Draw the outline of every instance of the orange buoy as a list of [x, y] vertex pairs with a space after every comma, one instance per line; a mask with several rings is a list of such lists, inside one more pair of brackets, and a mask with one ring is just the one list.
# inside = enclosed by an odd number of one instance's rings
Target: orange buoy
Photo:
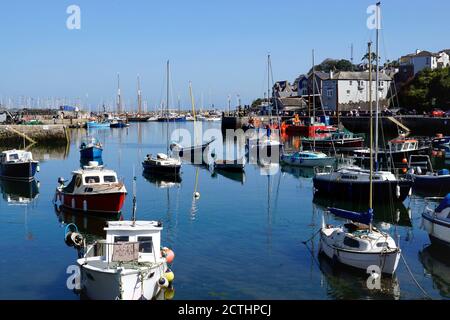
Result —
[[403, 164], [406, 164], [408, 162], [406, 158], [403, 158], [402, 161]]
[[408, 171], [406, 170], [408, 169], [404, 168], [402, 169], [403, 173], [406, 173]]
[[173, 251], [173, 250], [170, 249], [166, 247], [165, 247], [163, 248], [162, 248], [161, 252], [163, 256], [164, 257], [166, 258], [166, 262], [168, 263], [172, 263], [174, 259], [175, 255]]

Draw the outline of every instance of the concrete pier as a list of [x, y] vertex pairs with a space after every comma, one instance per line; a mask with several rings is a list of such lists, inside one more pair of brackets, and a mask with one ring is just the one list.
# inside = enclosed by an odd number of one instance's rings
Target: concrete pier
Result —
[[63, 125], [0, 125], [0, 145], [8, 145], [23, 144], [24, 140], [27, 145], [38, 143], [42, 143], [54, 145], [61, 144], [67, 144], [69, 141], [69, 135], [67, 127]]

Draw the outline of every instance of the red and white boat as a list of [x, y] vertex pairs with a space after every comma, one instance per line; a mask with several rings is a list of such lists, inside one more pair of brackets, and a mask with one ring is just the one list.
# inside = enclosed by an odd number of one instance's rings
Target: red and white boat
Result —
[[59, 186], [57, 187], [55, 197], [55, 204], [59, 204], [62, 208], [89, 213], [116, 214], [120, 212], [123, 206], [127, 191], [123, 183], [118, 181], [117, 175], [115, 171], [106, 169], [102, 166], [99, 166], [97, 162], [89, 162], [89, 166], [85, 166], [81, 169], [72, 172], [72, 179], [69, 184], [65, 185], [63, 177], [58, 179]]

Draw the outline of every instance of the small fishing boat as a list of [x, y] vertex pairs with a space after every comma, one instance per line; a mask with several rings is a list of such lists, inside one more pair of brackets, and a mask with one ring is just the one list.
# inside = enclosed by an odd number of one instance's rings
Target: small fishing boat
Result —
[[183, 147], [177, 143], [173, 143], [170, 145], [170, 149], [173, 153], [175, 157], [191, 162], [195, 164], [208, 164], [210, 161], [210, 155], [209, 151], [210, 145], [216, 140], [214, 138], [202, 144], [187, 147]]
[[97, 162], [91, 161], [88, 166], [85, 166], [81, 169], [72, 172], [72, 179], [68, 185], [65, 185], [65, 180], [59, 177], [54, 200], [55, 204], [59, 204], [62, 208], [89, 213], [116, 214], [120, 212], [123, 206], [127, 192], [123, 183], [118, 180], [116, 172], [112, 170], [106, 170], [103, 166], [99, 166]]
[[150, 117], [151, 116], [146, 116], [138, 114], [138, 115], [127, 117], [127, 121], [130, 122], [145, 122], [149, 121]]
[[86, 127], [87, 129], [102, 128], [109, 128], [110, 126], [110, 122], [108, 121], [99, 122], [95, 121], [89, 121], [87, 122], [86, 123]]
[[[442, 196], [447, 195], [450, 191], [450, 171], [447, 169], [441, 169], [434, 172], [432, 164], [428, 155], [424, 156], [411, 156], [409, 162], [409, 168], [407, 176], [412, 180], [413, 184], [413, 191], [414, 191], [423, 195]], [[420, 165], [424, 161], [418, 161], [417, 158], [420, 158], [426, 159], [426, 167], [424, 168]], [[417, 163], [417, 166], [413, 165]]]
[[320, 251], [335, 262], [359, 269], [363, 269], [366, 273], [370, 266], [379, 266], [381, 273], [392, 274], [396, 271], [400, 257], [401, 251], [393, 239], [389, 234], [378, 229], [372, 225], [373, 213], [371, 209], [365, 213], [359, 213], [330, 207], [329, 212], [340, 218], [346, 219], [352, 221], [341, 226], [336, 227], [326, 224], [323, 218], [320, 233]]
[[[315, 174], [313, 179], [314, 189], [318, 196], [328, 196], [335, 199], [354, 201], [366, 201], [369, 195], [370, 181], [370, 170], [366, 170], [356, 166], [347, 166], [335, 170], [331, 167], [315, 168]], [[412, 186], [412, 180], [405, 178], [397, 178], [393, 173], [386, 171], [378, 171], [373, 173], [373, 194], [375, 201], [386, 201], [386, 199], [391, 199], [395, 201], [404, 201], [409, 194]]]
[[92, 137], [87, 137], [85, 138], [84, 138], [80, 146], [80, 158], [86, 160], [93, 160], [101, 158], [103, 149], [102, 144], [96, 139]]
[[328, 130], [328, 126], [323, 123], [317, 122], [312, 122], [308, 119], [301, 120], [297, 114], [294, 119], [287, 120], [282, 123], [281, 128], [282, 132], [288, 135], [298, 135], [308, 137], [313, 137], [316, 133], [320, 131], [324, 132]]
[[110, 125], [111, 128], [122, 128], [129, 127], [130, 125], [127, 121], [127, 120], [119, 118], [118, 118], [111, 120]]
[[16, 150], [14, 149], [1, 152], [0, 157], [0, 179], [6, 179], [28, 181], [33, 180], [36, 173], [39, 169], [39, 162], [34, 160], [31, 152], [22, 150]]
[[[423, 155], [428, 153], [430, 149], [430, 145], [423, 144], [421, 145], [417, 139], [410, 139], [403, 137], [401, 137], [390, 141], [385, 149], [379, 149], [377, 158], [380, 165], [386, 167], [394, 165], [397, 167], [404, 166], [411, 155]], [[362, 165], [367, 165], [369, 161], [370, 155], [370, 150], [368, 147], [367, 149], [355, 150], [354, 155], [357, 161], [361, 161]]]
[[314, 148], [318, 150], [327, 151], [346, 152], [350, 152], [356, 150], [362, 149], [364, 146], [364, 137], [354, 134], [350, 132], [338, 132], [340, 131], [332, 133], [327, 137], [317, 139], [313, 138], [306, 138], [302, 139], [302, 146], [305, 148]]
[[186, 121], [186, 117], [182, 115], [172, 114], [174, 113], [169, 113], [158, 117], [157, 121], [162, 122], [182, 122]]
[[[434, 210], [427, 205], [423, 214], [422, 213], [423, 223], [424, 229], [428, 232], [431, 242], [435, 244], [441, 245], [450, 246], [450, 194], [447, 195]], [[437, 198], [426, 198], [426, 200], [434, 200]]]
[[77, 260], [81, 273], [82, 294], [93, 300], [148, 300], [155, 299], [161, 291], [168, 287], [174, 278], [174, 274], [168, 267], [174, 256], [173, 251], [167, 248], [160, 249], [161, 239], [162, 223], [155, 221], [109, 221], [106, 229], [106, 239], [98, 241], [87, 247], [85, 255]]
[[265, 154], [268, 157], [272, 157], [272, 155], [276, 156], [276, 155], [280, 156], [283, 145], [279, 140], [271, 139], [270, 136], [264, 135], [261, 137], [258, 135], [257, 137], [249, 138], [246, 141], [245, 150], [248, 155], [255, 154], [258, 159]]
[[234, 171], [239, 172], [243, 171], [245, 167], [246, 162], [245, 157], [244, 157], [240, 159], [230, 160], [215, 160], [214, 163], [214, 170]]
[[325, 154], [321, 152], [313, 151], [300, 151], [295, 153], [287, 154], [282, 154], [281, 161], [285, 164], [294, 166], [307, 167], [325, 166], [329, 166], [335, 163], [336, 159], [334, 157], [330, 157]]
[[147, 155], [142, 164], [144, 169], [144, 173], [154, 173], [164, 175], [180, 175], [181, 165], [182, 165], [181, 160], [176, 158], [170, 157], [166, 154], [162, 153], [158, 153], [155, 157], [150, 154]]

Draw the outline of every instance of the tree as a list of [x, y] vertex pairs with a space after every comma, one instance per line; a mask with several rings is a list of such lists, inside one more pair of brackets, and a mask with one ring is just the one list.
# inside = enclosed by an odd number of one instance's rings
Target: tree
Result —
[[445, 110], [450, 109], [450, 67], [432, 70], [430, 69], [425, 69], [418, 73], [411, 81], [407, 83], [400, 89], [399, 96], [399, 100], [401, 105], [406, 108], [429, 112], [434, 108], [439, 108]]
[[255, 100], [254, 100], [251, 105], [251, 108], [255, 108], [262, 104], [262, 101], [263, 103], [264, 99], [259, 98]]
[[[344, 59], [337, 60], [333, 59], [326, 59], [320, 64], [315, 66], [315, 71], [320, 71], [328, 73], [328, 72], [333, 71], [353, 71], [357, 68], [349, 61]], [[313, 72], [310, 68], [309, 73]]]
[[[375, 65], [377, 60], [377, 56], [376, 53], [372, 52], [371, 54], [371, 58], [370, 61], [371, 61], [373, 65]], [[369, 62], [369, 53], [367, 53], [362, 57], [361, 61], [367, 61], [368, 64]]]

